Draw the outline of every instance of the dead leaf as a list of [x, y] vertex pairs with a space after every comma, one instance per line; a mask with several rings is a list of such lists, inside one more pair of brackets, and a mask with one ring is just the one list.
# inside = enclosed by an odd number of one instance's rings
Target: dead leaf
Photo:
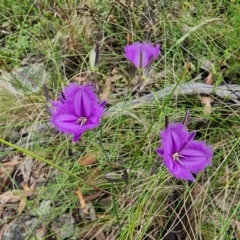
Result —
[[45, 163], [38, 161], [36, 162], [35, 162], [33, 171], [32, 172], [32, 177], [36, 179], [38, 179], [42, 177], [42, 178], [46, 179], [46, 172], [45, 174], [46, 163]]
[[80, 190], [80, 188], [78, 188], [78, 191], [77, 189], [76, 193], [78, 197], [82, 212], [86, 214], [89, 214], [87, 208], [86, 209], [86, 204], [82, 194]]
[[205, 81], [205, 84], [212, 85], [213, 85], [214, 81], [213, 79], [213, 75], [212, 72], [210, 72], [207, 77]]
[[111, 197], [110, 195], [106, 197], [101, 199], [99, 202], [101, 205], [105, 206], [109, 206], [111, 204], [112, 200], [112, 195]]
[[23, 199], [21, 199], [18, 207], [17, 212], [19, 215], [22, 213], [26, 206], [26, 201]]
[[39, 239], [44, 239], [48, 233], [48, 229], [46, 225], [42, 223], [43, 224], [39, 224], [41, 225], [37, 228], [36, 233], [36, 237]]
[[31, 185], [29, 186], [29, 190], [34, 190], [36, 185], [36, 181], [34, 179], [31, 181]]
[[30, 159], [26, 159], [23, 163], [21, 163], [18, 169], [20, 170], [23, 176], [23, 181], [24, 183], [28, 183], [30, 175], [32, 171], [32, 168], [34, 163], [32, 158], [28, 158]]
[[13, 191], [8, 191], [0, 195], [0, 200], [1, 204], [10, 203], [15, 203], [20, 201], [22, 199], [19, 196], [15, 195]]
[[212, 110], [212, 106], [211, 103], [213, 102], [213, 98], [210, 96], [201, 96], [200, 99], [201, 97], [201, 101], [204, 105], [204, 110], [203, 110], [205, 114], [210, 115]]
[[[27, 191], [16, 190], [12, 190], [14, 191], [8, 191], [0, 195], [0, 201], [2, 204], [9, 203], [16, 203], [20, 201], [17, 211], [18, 214], [21, 214], [25, 208], [26, 204], [26, 197], [30, 195], [29, 194]], [[20, 194], [21, 196], [18, 195]]]
[[21, 199], [25, 199], [25, 198], [30, 196], [34, 193], [32, 191], [16, 190], [11, 190], [13, 191], [8, 191], [3, 193], [3, 194], [0, 195], [0, 201], [2, 204], [9, 203], [15, 203], [21, 200]]
[[23, 190], [28, 191], [30, 191], [31, 190], [28, 185], [27, 183], [26, 183], [22, 185]]
[[94, 151], [96, 152], [91, 152], [87, 153], [78, 161], [79, 165], [84, 166], [88, 166], [93, 164], [97, 162], [97, 158], [101, 155], [101, 151]]
[[101, 92], [100, 97], [101, 101], [109, 101], [109, 96], [113, 87], [113, 83], [115, 83], [119, 80], [123, 78], [123, 75], [118, 73], [117, 69], [115, 68], [113, 68], [110, 74], [105, 80], [105, 85], [104, 83], [102, 94]]
[[3, 167], [1, 168], [0, 166], [0, 179], [1, 183], [0, 188], [0, 193], [2, 192], [5, 187], [5, 185], [6, 187], [9, 181], [11, 175], [12, 177], [13, 170], [14, 172], [14, 167], [12, 166], [10, 167], [7, 168], [7, 169]]
[[84, 198], [85, 202], [90, 201], [92, 201], [98, 198], [102, 193], [102, 191], [94, 191], [89, 194], [90, 195], [84, 196]]
[[97, 226], [99, 227], [96, 227], [97, 234], [96, 235], [96, 240], [106, 240], [106, 237], [104, 233], [102, 232], [101, 227], [102, 226]]
[[6, 167], [10, 166], [14, 166], [21, 163], [21, 160], [19, 155], [14, 155], [9, 161], [5, 162], [2, 163], [2, 166]]
[[0, 183], [1, 181], [0, 190], [0, 194], [4, 189], [6, 185], [7, 187], [8, 182], [14, 171], [14, 166], [21, 163], [21, 159], [19, 155], [10, 155], [3, 159], [0, 168]]
[[[211, 103], [213, 102], [213, 98], [210, 96], [200, 96], [200, 98], [203, 105], [204, 103], [204, 110], [203, 110], [205, 114], [210, 115], [212, 110], [212, 105]], [[205, 80], [205, 84], [209, 85], [213, 85], [214, 81], [213, 79], [213, 75], [210, 71], [206, 79]]]
[[102, 101], [109, 101], [109, 97], [111, 89], [112, 76], [110, 76], [106, 78], [105, 83], [103, 87], [103, 90], [101, 94], [100, 95], [101, 102]]

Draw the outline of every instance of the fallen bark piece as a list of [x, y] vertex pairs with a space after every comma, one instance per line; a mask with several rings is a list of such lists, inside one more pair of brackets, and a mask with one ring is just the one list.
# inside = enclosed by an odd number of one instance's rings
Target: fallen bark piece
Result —
[[105, 112], [105, 116], [108, 115], [131, 108], [135, 108], [139, 106], [144, 105], [157, 99], [162, 99], [171, 95], [173, 97], [184, 95], [203, 94], [210, 94], [215, 95], [221, 98], [226, 98], [235, 101], [239, 102], [240, 98], [240, 85], [231, 84], [227, 85], [221, 85], [217, 87], [203, 83], [198, 83], [193, 80], [192, 81], [185, 83], [177, 85], [173, 85], [149, 94], [136, 99], [125, 102], [121, 102], [111, 107]]

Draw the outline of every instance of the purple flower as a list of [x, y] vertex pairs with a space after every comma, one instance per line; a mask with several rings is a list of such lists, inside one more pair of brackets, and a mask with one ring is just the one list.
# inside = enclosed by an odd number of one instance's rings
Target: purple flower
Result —
[[100, 120], [104, 111], [105, 101], [100, 104], [98, 103], [98, 99], [94, 92], [92, 86], [80, 86], [72, 83], [67, 86], [64, 90], [58, 101], [52, 101], [51, 117], [51, 121], [56, 128], [60, 131], [69, 134], [73, 134], [73, 142], [78, 141], [84, 131], [97, 127], [100, 123]]
[[125, 57], [132, 63], [136, 66], [136, 68], [142, 69], [149, 65], [152, 61], [156, 59], [160, 53], [160, 46], [158, 43], [155, 47], [150, 43], [141, 43], [137, 42], [130, 45], [125, 46], [124, 50], [125, 52]]
[[161, 147], [156, 150], [159, 155], [163, 157], [164, 165], [168, 168], [169, 172], [177, 178], [181, 179], [194, 181], [193, 173], [197, 174], [201, 171], [207, 166], [211, 165], [212, 151], [212, 147], [208, 146], [202, 141], [197, 141], [193, 140], [195, 136], [195, 132], [189, 133], [183, 124], [179, 123], [177, 124], [171, 123], [166, 129], [162, 131], [160, 135], [162, 139]]

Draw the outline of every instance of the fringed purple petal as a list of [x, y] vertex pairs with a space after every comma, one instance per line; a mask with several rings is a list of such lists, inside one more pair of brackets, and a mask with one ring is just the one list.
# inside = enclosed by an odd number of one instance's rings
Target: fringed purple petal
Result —
[[77, 118], [75, 115], [63, 114], [62, 115], [58, 115], [53, 118], [52, 117], [52, 122], [56, 128], [57, 127], [60, 131], [71, 134], [77, 131], [78, 125], [76, 124]]
[[174, 159], [170, 156], [166, 156], [165, 154], [164, 160], [164, 164], [168, 169], [170, 173], [174, 176], [179, 179], [189, 180], [193, 181], [194, 179], [191, 173], [188, 169], [185, 169], [185, 167], [179, 163], [173, 160]]
[[162, 142], [163, 148], [164, 146], [164, 151], [168, 152], [170, 154], [176, 152], [178, 152], [181, 148], [181, 147], [187, 140], [189, 136], [189, 135], [186, 129], [183, 124], [172, 124], [171, 122], [167, 128], [161, 132], [161, 136], [163, 140]]
[[191, 170], [192, 172], [197, 173], [203, 170], [206, 166], [210, 166], [211, 165], [212, 153], [212, 148], [208, 146], [203, 142], [199, 141], [192, 141], [181, 151], [180, 155], [185, 156], [181, 160], [185, 167]]
[[153, 60], [157, 58], [157, 57], [160, 53], [160, 46], [159, 44], [154, 47], [152, 44], [148, 43], [141, 43], [137, 42], [130, 45], [125, 46], [124, 50], [125, 52], [125, 57], [137, 67], [135, 68], [144, 68]]
[[194, 141], [193, 139], [195, 136], [195, 132], [189, 133], [188, 132], [183, 124], [174, 124], [172, 123], [167, 126], [167, 128], [161, 132], [161, 148], [155, 150], [159, 155], [163, 157], [164, 163], [165, 165], [172, 174], [174, 176], [181, 179], [194, 181], [192, 173], [197, 173], [203, 170], [207, 166], [211, 165], [212, 152], [212, 148], [208, 146], [203, 142], [199, 141]]
[[[87, 118], [91, 115], [92, 109], [91, 105], [92, 103], [90, 98], [87, 92], [82, 89], [79, 89], [76, 93], [74, 97], [74, 109], [76, 116], [82, 117], [86, 117]], [[93, 104], [95, 104], [94, 102]]]
[[76, 142], [80, 139], [80, 138], [83, 132], [79, 132], [81, 133], [75, 133], [73, 136], [73, 140], [71, 141]]
[[82, 133], [88, 130], [96, 127], [100, 124], [100, 120], [103, 114], [106, 103], [105, 101], [98, 105], [98, 99], [91, 86], [79, 86], [73, 83], [71, 83], [63, 90], [64, 94], [64, 101], [52, 101], [51, 115], [51, 121], [56, 128], [60, 131], [73, 135], [73, 141], [77, 141], [81, 137]]
[[156, 151], [160, 156], [164, 157], [164, 150], [159, 148], [160, 149], [156, 149]]
[[184, 148], [185, 148], [186, 145], [193, 140], [196, 134], [196, 132], [192, 132], [189, 134], [188, 135], [185, 141], [182, 141], [181, 147], [178, 149], [178, 152], [182, 150]]
[[151, 43], [147, 43], [142, 45], [143, 51], [144, 52], [148, 55], [146, 57], [148, 60], [153, 59], [153, 60], [157, 58], [160, 53], [160, 46], [158, 43], [155, 47], [150, 44]]

